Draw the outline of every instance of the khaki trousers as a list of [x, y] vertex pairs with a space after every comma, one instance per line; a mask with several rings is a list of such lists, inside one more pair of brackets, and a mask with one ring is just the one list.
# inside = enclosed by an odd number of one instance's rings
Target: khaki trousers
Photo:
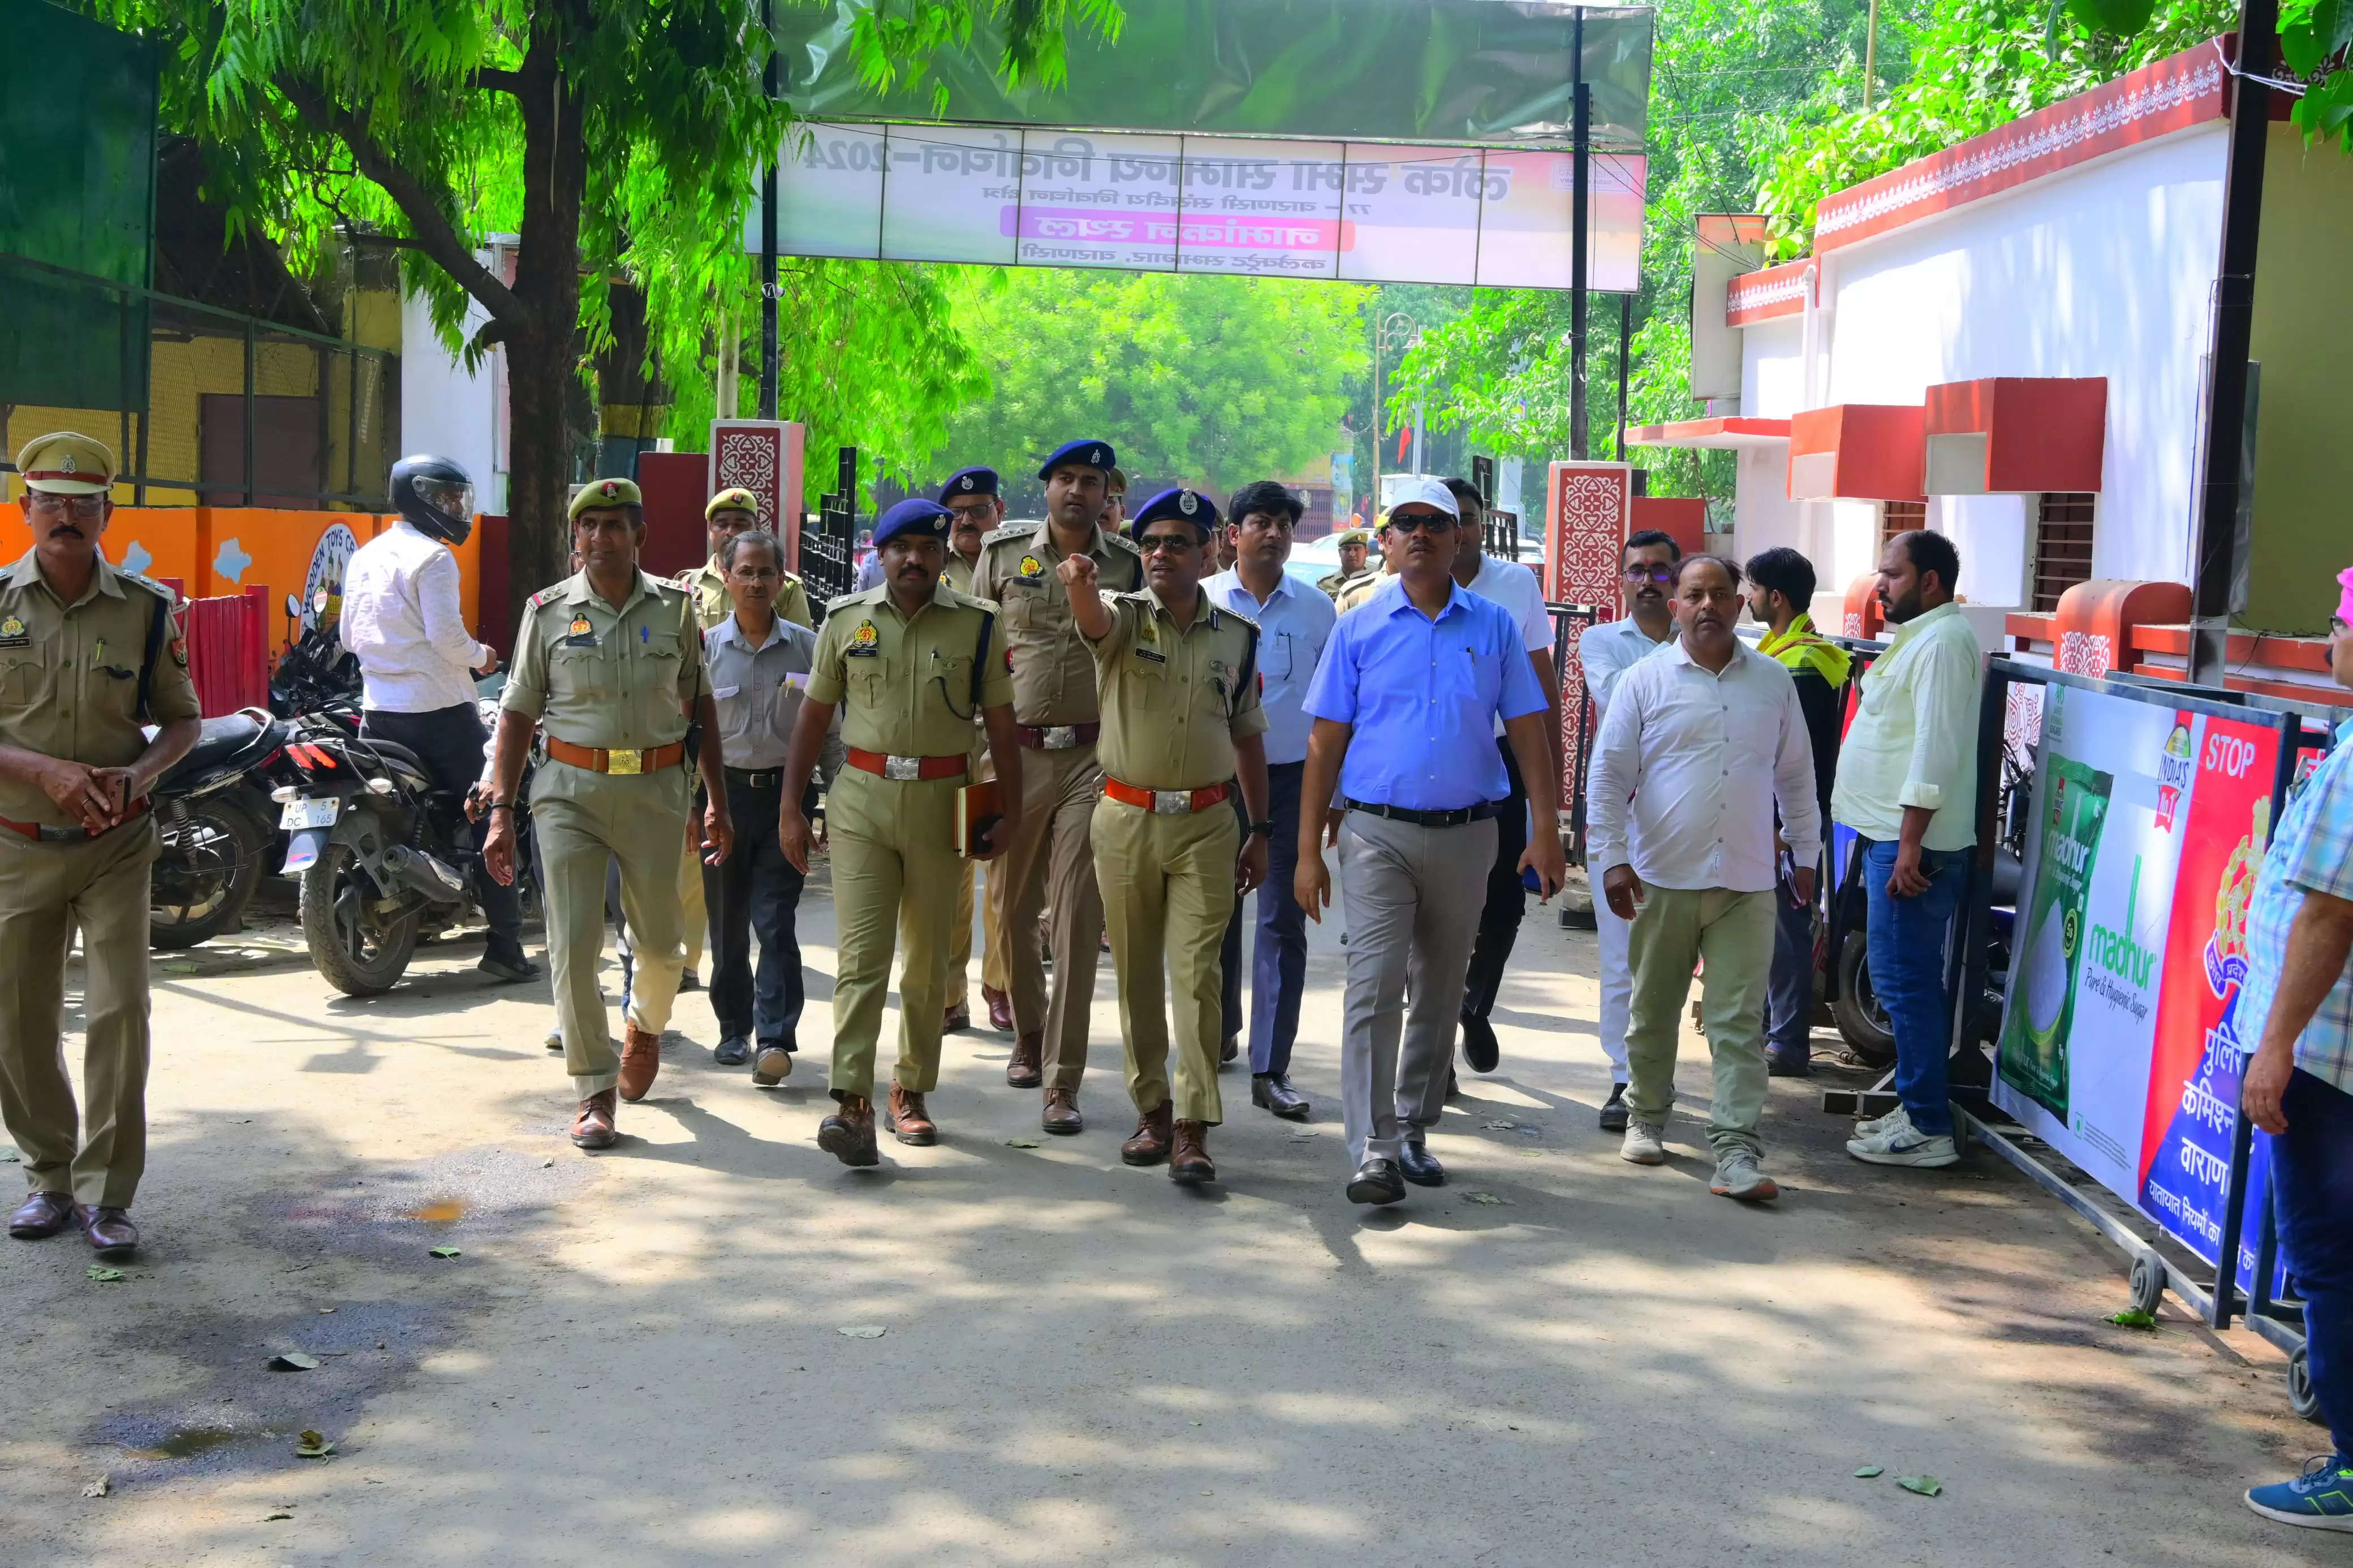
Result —
[[1704, 964], [1701, 1016], [1715, 1069], [1709, 1138], [1719, 1155], [1738, 1145], [1761, 1153], [1757, 1130], [1768, 1089], [1761, 1027], [1775, 939], [1774, 892], [1649, 888], [1629, 933], [1632, 982], [1627, 1037], [1630, 1111], [1635, 1120], [1662, 1127], [1674, 1100], [1674, 1073], [1681, 1021], [1695, 964]]
[[1174, 994], [1176, 1048], [1174, 1117], [1216, 1124], [1222, 1121], [1218, 1077], [1222, 1011], [1221, 943], [1232, 910], [1240, 829], [1234, 812], [1223, 804], [1207, 810], [1166, 816], [1105, 798], [1092, 816], [1093, 856], [1098, 884], [1110, 891], [1103, 901], [1116, 974], [1129, 1092], [1138, 1111], [1150, 1112], [1172, 1099], [1168, 1066], [1169, 1031], [1163, 1006], [1164, 975]]
[[[619, 1065], [600, 987], [607, 860], [619, 867], [622, 908], [634, 954], [628, 1020], [642, 1031], [659, 1035], [668, 1026], [684, 959], [679, 865], [690, 798], [684, 771], [666, 768], [658, 773], [630, 777], [589, 776], [575, 798], [534, 799], [533, 809], [545, 881], [547, 946], [558, 1020], [575, 1090], [584, 1099], [617, 1085]], [[542, 770], [555, 769], [569, 765], [551, 761]]]
[[[158, 852], [157, 831], [150, 817], [80, 843], [39, 843], [0, 829], [0, 950], [8, 971], [0, 990], [0, 1115], [20, 1153], [30, 1191], [66, 1192], [89, 1206], [131, 1207], [142, 1173], [145, 1148], [144, 1090], [149, 1061], [149, 869]], [[79, 1111], [63, 1053], [65, 973], [70, 940], [79, 927], [85, 961], [83, 1087], [88, 1114]]]
[[[1001, 861], [1007, 880], [999, 940], [1004, 944], [1016, 1034], [1043, 1030], [1043, 1087], [1076, 1090], [1085, 1069], [1091, 1009], [1104, 918], [1089, 832], [1104, 778], [1093, 744], [1060, 750], [1025, 750], [1022, 761], [1023, 814], [1019, 831]], [[1036, 930], [1039, 909], [1050, 904], [1050, 944], [1055, 971], [1050, 997]]]
[[838, 947], [830, 1088], [835, 1097], [871, 1098], [880, 1031], [896, 935], [902, 935], [906, 946], [900, 982], [901, 1035], [894, 1081], [912, 1092], [930, 1092], [937, 1083], [952, 917], [961, 861], [954, 847], [955, 797], [965, 780], [894, 781], [847, 767], [834, 783], [828, 803]]

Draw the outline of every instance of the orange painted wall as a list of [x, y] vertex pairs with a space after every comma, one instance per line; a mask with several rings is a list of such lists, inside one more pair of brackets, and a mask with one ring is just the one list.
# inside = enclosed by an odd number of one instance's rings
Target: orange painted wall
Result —
[[[341, 523], [363, 544], [396, 520], [390, 515], [252, 508], [116, 508], [102, 543], [107, 559], [121, 563], [136, 545], [149, 557], [143, 575], [178, 580], [191, 599], [232, 595], [259, 585], [269, 589], [274, 645], [285, 633], [280, 605], [286, 593], [304, 593], [315, 552], [327, 531]], [[460, 568], [462, 609], [480, 637], [480, 529], [455, 552]], [[13, 562], [31, 547], [30, 533], [19, 507], [0, 507], [0, 563]], [[231, 542], [246, 563], [232, 575], [216, 567], [237, 563], [222, 558]]]

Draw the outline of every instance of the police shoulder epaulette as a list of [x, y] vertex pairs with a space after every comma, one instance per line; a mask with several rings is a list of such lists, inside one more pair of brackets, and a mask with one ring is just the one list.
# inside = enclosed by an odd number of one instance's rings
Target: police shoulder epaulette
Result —
[[887, 593], [887, 585], [879, 585], [873, 589], [839, 595], [828, 600], [826, 606], [828, 614], [854, 603], [876, 603], [878, 595]]
[[1216, 606], [1212, 608], [1213, 625], [1219, 619], [1229, 619], [1246, 628], [1254, 637], [1261, 635], [1261, 629], [1257, 620], [1238, 611], [1221, 606]]
[[168, 586], [135, 573], [118, 568], [117, 573], [119, 579], [164, 599], [167, 605], [177, 605], [178, 597]]
[[1141, 559], [1142, 555], [1141, 548], [1126, 535], [1119, 533], [1105, 533], [1103, 537], [1107, 542]]
[[565, 584], [561, 583], [543, 589], [531, 597], [528, 602], [528, 607], [535, 611], [556, 600], [563, 594]]
[[993, 531], [985, 536], [983, 542], [984, 547], [1002, 542], [1027, 539], [1033, 536], [1045, 525], [1041, 522], [1033, 521], [1008, 524]]

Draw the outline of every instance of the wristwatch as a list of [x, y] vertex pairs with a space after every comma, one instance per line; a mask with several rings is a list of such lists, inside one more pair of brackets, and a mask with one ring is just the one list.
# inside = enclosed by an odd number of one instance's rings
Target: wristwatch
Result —
[[1262, 836], [1271, 837], [1273, 824], [1270, 821], [1249, 824], [1246, 829], [1246, 836]]

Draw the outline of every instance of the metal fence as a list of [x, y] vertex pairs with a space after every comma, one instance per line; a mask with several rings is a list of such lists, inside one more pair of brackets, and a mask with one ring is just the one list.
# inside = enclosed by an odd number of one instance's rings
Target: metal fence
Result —
[[398, 426], [398, 361], [390, 353], [0, 254], [0, 423], [5, 423], [5, 460], [33, 437], [61, 428], [78, 429], [114, 446], [118, 462], [117, 503], [381, 510]]

